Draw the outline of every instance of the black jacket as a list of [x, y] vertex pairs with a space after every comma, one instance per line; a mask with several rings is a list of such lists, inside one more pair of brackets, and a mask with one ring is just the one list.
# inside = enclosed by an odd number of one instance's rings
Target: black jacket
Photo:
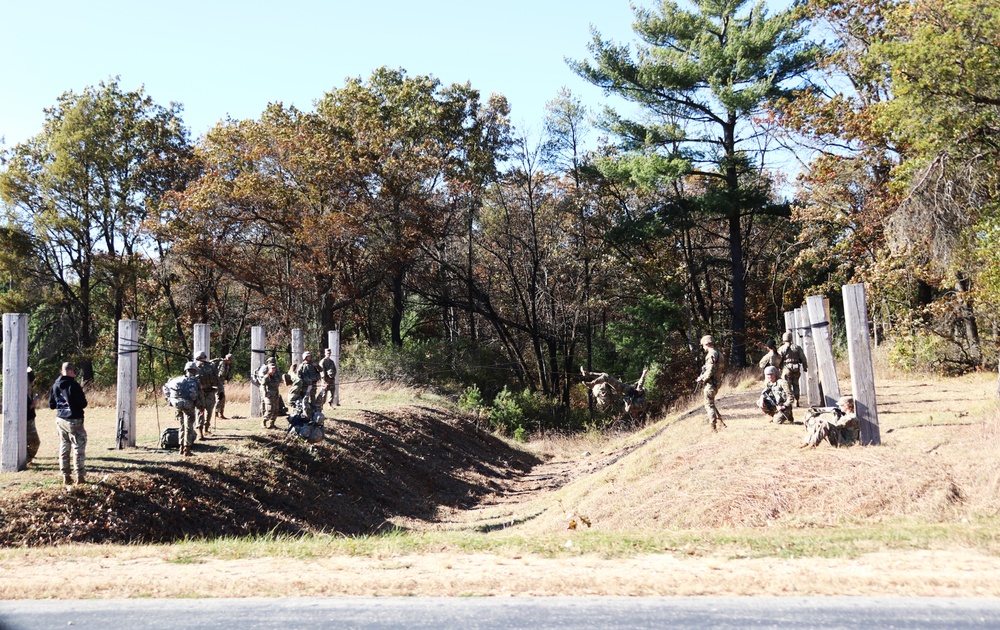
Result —
[[81, 387], [74, 377], [60, 375], [52, 386], [49, 395], [49, 409], [57, 409], [57, 417], [64, 419], [84, 419], [84, 409], [87, 405], [86, 397]]

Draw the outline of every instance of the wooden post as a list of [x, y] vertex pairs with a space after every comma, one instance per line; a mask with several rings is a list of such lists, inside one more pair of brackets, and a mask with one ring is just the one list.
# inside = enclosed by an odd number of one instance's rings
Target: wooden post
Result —
[[865, 445], [880, 445], [880, 437], [871, 349], [870, 332], [868, 322], [864, 284], [849, 284], [842, 287], [852, 387], [856, 413], [860, 422], [861, 443]]
[[802, 346], [808, 366], [808, 371], [803, 375], [806, 379], [805, 388], [808, 404], [812, 406], [822, 406], [823, 402], [816, 350], [811, 329], [808, 308], [802, 308], [798, 310], [800, 317], [800, 327], [803, 333], [803, 341]]
[[811, 326], [812, 337], [815, 345], [818, 365], [814, 368], [820, 376], [826, 406], [833, 406], [841, 396], [833, 351], [832, 340], [829, 322], [827, 320], [823, 295], [807, 297], [807, 304]]
[[193, 349], [192, 358], [197, 357], [200, 352], [205, 352], [207, 358], [211, 360], [210, 341], [210, 324], [194, 324]]
[[27, 329], [28, 315], [23, 313], [4, 313], [3, 318], [3, 364], [2, 368], [3, 382], [2, 415], [3, 413], [2, 438], [0, 445], [0, 473], [14, 472], [25, 469], [27, 457], [27, 411], [29, 387], [27, 378], [28, 356]]
[[340, 371], [340, 356], [339, 329], [332, 331], [328, 331], [328, 347], [332, 350], [331, 355], [336, 367], [336, 371], [332, 401], [335, 406], [339, 406], [339, 389], [341, 372]]
[[266, 360], [265, 329], [261, 326], [255, 326], [251, 328], [251, 364], [250, 417], [255, 418], [262, 417], [263, 412], [262, 399], [260, 388], [252, 384], [252, 377], [257, 374]]
[[[785, 332], [794, 332], [796, 324], [795, 320], [794, 311], [784, 311]], [[779, 335], [779, 338], [775, 340], [777, 346], [781, 346], [781, 340]]]
[[296, 328], [291, 330], [291, 363], [296, 364], [300, 363], [302, 359], [302, 355], [305, 349], [302, 329]]
[[130, 447], [136, 447], [136, 426], [139, 354], [139, 336], [140, 322], [135, 320], [119, 320], [118, 325], [118, 351], [116, 423], [119, 419], [123, 419], [126, 436], [125, 443]]

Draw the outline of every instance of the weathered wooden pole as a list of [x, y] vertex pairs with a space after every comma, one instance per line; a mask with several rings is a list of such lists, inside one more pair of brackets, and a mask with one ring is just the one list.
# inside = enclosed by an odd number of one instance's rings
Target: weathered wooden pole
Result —
[[305, 349], [304, 346], [304, 338], [302, 329], [298, 328], [291, 329], [291, 363], [296, 364], [300, 363], [302, 359], [302, 355]]
[[192, 359], [197, 356], [201, 352], [205, 352], [207, 358], [211, 360], [210, 339], [211, 330], [209, 324], [194, 324], [193, 347]]
[[824, 406], [833, 406], [841, 396], [833, 350], [830, 326], [826, 313], [824, 302], [824, 296], [807, 296], [807, 305], [811, 324], [810, 327], [816, 350], [818, 365], [814, 368], [820, 376], [825, 404]]
[[340, 368], [340, 348], [339, 329], [332, 331], [328, 331], [328, 346], [331, 350], [331, 355], [336, 367], [336, 373], [334, 383], [334, 388], [332, 396], [332, 401], [335, 406], [339, 406], [339, 402]]
[[139, 354], [139, 336], [140, 322], [135, 320], [119, 320], [118, 325], [118, 351], [116, 419], [118, 426], [124, 429], [125, 435], [119, 438], [119, 444], [126, 444], [130, 447], [136, 447], [136, 426]]
[[823, 401], [817, 357], [814, 340], [812, 334], [808, 309], [804, 307], [798, 310], [800, 318], [799, 324], [803, 333], [801, 345], [808, 365], [808, 370], [804, 375], [806, 379], [805, 388], [808, 404], [812, 406], [823, 406]]
[[263, 412], [262, 405], [262, 398], [260, 390], [258, 386], [253, 385], [253, 377], [259, 373], [261, 367], [266, 360], [265, 329], [261, 326], [255, 326], [251, 328], [251, 362], [250, 417], [255, 418], [262, 417]]
[[27, 378], [28, 356], [27, 329], [28, 315], [23, 313], [4, 313], [3, 318], [3, 364], [2, 368], [3, 382], [2, 412], [3, 416], [2, 437], [0, 444], [0, 472], [4, 473], [22, 470], [26, 467], [27, 453], [27, 411], [29, 387]]
[[[785, 311], [784, 314], [785, 331], [794, 333], [796, 324], [795, 320], [794, 311]], [[780, 346], [781, 342], [780, 338], [775, 340], [777, 345]]]
[[852, 389], [856, 413], [860, 422], [861, 443], [865, 445], [880, 445], [880, 437], [871, 349], [871, 337], [868, 323], [865, 291], [863, 284], [849, 284], [842, 287], [844, 301], [845, 317]]

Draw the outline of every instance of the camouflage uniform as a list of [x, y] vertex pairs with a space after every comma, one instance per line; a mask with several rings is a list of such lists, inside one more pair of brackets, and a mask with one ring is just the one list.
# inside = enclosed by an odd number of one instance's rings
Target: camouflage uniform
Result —
[[204, 353], [200, 353], [197, 359], [198, 379], [201, 386], [201, 395], [197, 404], [198, 411], [197, 420], [197, 430], [203, 435], [208, 434], [214, 414], [216, 399], [216, 394], [220, 380], [215, 367], [207, 358]]
[[292, 379], [292, 388], [289, 393], [289, 407], [305, 417], [311, 417], [315, 400], [317, 384], [322, 378], [319, 368], [311, 361], [311, 353], [305, 352], [303, 356], [303, 360], [298, 366]]
[[[765, 375], [765, 388], [758, 401], [758, 406], [766, 415], [771, 416], [771, 421], [781, 424], [794, 422], [793, 415], [793, 398], [789, 384], [785, 380], [778, 378], [771, 382]], [[777, 377], [777, 369], [770, 365], [766, 370], [775, 370], [770, 373]]]
[[778, 348], [777, 353], [781, 357], [781, 362], [778, 366], [781, 370], [781, 378], [789, 384], [796, 406], [798, 406], [800, 395], [799, 383], [800, 373], [808, 370], [805, 354], [802, 348], [792, 342], [792, 334], [786, 332], [783, 336], [783, 344]]
[[769, 366], [772, 366], [780, 370], [782, 366], [782, 360], [774, 346], [774, 341], [768, 340], [765, 345], [768, 347], [768, 351], [759, 361], [758, 366], [763, 369]]
[[336, 374], [336, 364], [332, 357], [332, 351], [327, 349], [324, 356], [320, 361], [318, 366], [322, 376], [324, 383], [317, 396], [318, 404], [321, 408], [327, 401], [329, 396], [329, 402], [332, 407], [334, 403], [334, 393]]
[[195, 439], [196, 408], [199, 400], [203, 397], [197, 366], [192, 362], [186, 365], [184, 378], [177, 390], [179, 399], [187, 401], [192, 404], [186, 408], [175, 407], [175, 418], [180, 426], [179, 437], [179, 454], [186, 456], [192, 455], [192, 449]]
[[216, 370], [218, 377], [218, 389], [216, 395], [216, 418], [223, 419], [227, 419], [224, 412], [226, 399], [225, 388], [225, 383], [232, 377], [232, 355], [227, 353], [226, 357], [212, 360], [212, 363]]
[[28, 383], [29, 389], [28, 396], [26, 436], [27, 448], [26, 467], [34, 459], [40, 446], [40, 440], [36, 424], [36, 405], [37, 397], [32, 390], [35, 377], [34, 371], [29, 366], [28, 371]]
[[806, 420], [806, 434], [801, 448], [810, 447], [815, 447], [826, 438], [833, 447], [848, 447], [858, 442], [860, 438], [860, 422], [855, 412], [853, 398], [849, 396], [843, 396], [836, 405], [840, 413], [833, 413], [831, 419], [825, 419], [815, 413]]
[[585, 381], [585, 385], [591, 388], [591, 393], [594, 398], [597, 409], [601, 411], [607, 410], [612, 404], [615, 391], [619, 391], [623, 388], [621, 382], [606, 373], [586, 372], [581, 365], [581, 372], [584, 378], [593, 380]]
[[725, 428], [725, 424], [716, 406], [715, 399], [724, 371], [723, 354], [714, 348], [714, 339], [710, 336], [704, 336], [700, 342], [706, 353], [705, 362], [700, 375], [697, 380], [700, 383], [704, 383], [703, 390], [704, 404], [708, 419], [713, 431], [719, 430], [718, 424]]
[[273, 363], [268, 363], [263, 366], [258, 374], [258, 381], [262, 397], [263, 413], [262, 428], [276, 428], [275, 424], [278, 411], [280, 407], [280, 393], [279, 388], [282, 378], [276, 367]]

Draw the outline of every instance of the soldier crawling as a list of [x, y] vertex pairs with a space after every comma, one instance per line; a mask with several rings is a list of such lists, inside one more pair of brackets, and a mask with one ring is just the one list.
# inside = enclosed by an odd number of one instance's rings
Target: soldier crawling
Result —
[[[801, 448], [810, 447], [814, 448], [826, 438], [833, 447], [850, 446], [859, 441], [860, 435], [860, 423], [855, 412], [855, 406], [852, 396], [843, 396], [838, 400], [836, 405], [832, 407], [812, 407], [809, 416], [805, 422], [806, 432]], [[820, 417], [827, 414], [833, 416], [828, 419]]]
[[646, 391], [643, 384], [649, 369], [644, 369], [641, 376], [634, 384], [624, 383], [605, 372], [587, 372], [581, 365], [580, 369], [586, 386], [590, 388], [598, 409], [603, 412], [612, 406], [615, 395], [621, 395], [625, 411], [633, 420], [648, 410], [649, 402], [646, 398]]

